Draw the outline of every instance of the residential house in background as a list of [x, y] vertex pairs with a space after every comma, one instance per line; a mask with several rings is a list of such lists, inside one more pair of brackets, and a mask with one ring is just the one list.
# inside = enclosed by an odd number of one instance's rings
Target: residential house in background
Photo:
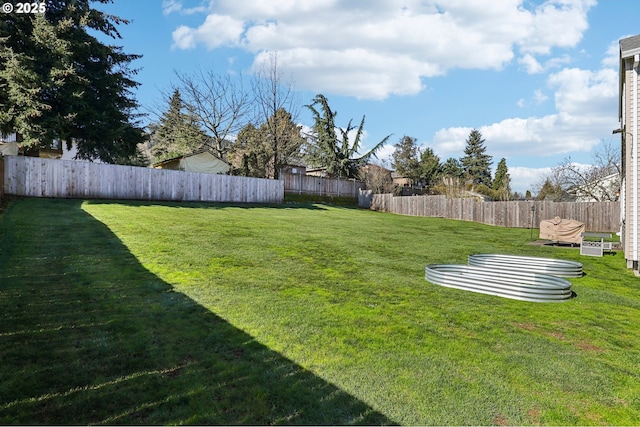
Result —
[[203, 149], [192, 153], [165, 160], [154, 164], [153, 167], [157, 169], [164, 169], [179, 170], [193, 172], [216, 174], [227, 174], [230, 169], [230, 164], [221, 159], [208, 149]]
[[637, 275], [639, 267], [640, 231], [640, 165], [638, 157], [638, 136], [640, 124], [640, 104], [639, 100], [640, 90], [640, 35], [619, 40], [620, 51], [619, 82], [619, 114], [620, 128], [612, 132], [621, 134], [622, 146], [622, 176], [620, 200], [621, 204], [621, 240], [628, 269], [632, 268]]
[[568, 192], [575, 197], [575, 202], [587, 202], [610, 201], [618, 201], [620, 197], [620, 173], [615, 173], [603, 177], [586, 185], [579, 186], [569, 189]]
[[59, 140], [54, 140], [47, 148], [39, 147], [26, 147], [21, 145], [22, 139], [20, 135], [15, 133], [5, 135], [0, 135], [0, 153], [7, 155], [22, 155], [32, 157], [50, 158], [55, 159], [60, 159], [63, 154], [64, 144]]
[[399, 187], [411, 187], [411, 180], [399, 174], [395, 171], [392, 171], [391, 174], [392, 179], [394, 184], [398, 186]]
[[[44, 148], [40, 147], [27, 147], [21, 146], [22, 139], [19, 134], [14, 133], [7, 135], [0, 135], [0, 154], [7, 155], [22, 155], [30, 157], [35, 157], [64, 160], [76, 160], [77, 150], [77, 146], [74, 141], [69, 149], [67, 144], [60, 140], [53, 140], [49, 147]], [[93, 162], [102, 163], [99, 159], [94, 159]]]
[[306, 166], [302, 165], [289, 164], [287, 165], [282, 165], [279, 170], [279, 174], [285, 174], [283, 173], [293, 174], [297, 174], [306, 175], [307, 171]]

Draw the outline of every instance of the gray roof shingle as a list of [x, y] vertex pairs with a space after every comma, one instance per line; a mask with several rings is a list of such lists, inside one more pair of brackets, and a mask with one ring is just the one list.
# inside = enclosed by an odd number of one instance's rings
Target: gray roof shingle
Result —
[[640, 49], [640, 35], [633, 36], [620, 40], [620, 48], [622, 55], [622, 57], [626, 57], [625, 52], [629, 52], [634, 51]]

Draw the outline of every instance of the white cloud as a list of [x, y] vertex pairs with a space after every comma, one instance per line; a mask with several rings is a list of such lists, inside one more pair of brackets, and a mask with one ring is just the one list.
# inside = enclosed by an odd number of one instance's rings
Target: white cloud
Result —
[[[546, 67], [535, 56], [546, 55], [554, 48], [573, 47], [578, 43], [587, 27], [586, 13], [595, 4], [594, 0], [549, 0], [538, 6], [519, 0], [451, 0], [446, 2], [407, 0], [401, 4], [382, 0], [373, 0], [366, 3], [337, 0], [292, 0], [239, 2], [235, 0], [210, 1], [209, 10], [213, 11], [199, 27], [178, 27], [173, 34], [174, 48], [189, 49], [201, 45], [211, 50], [224, 46], [240, 47], [257, 55], [265, 51], [279, 51], [280, 65], [294, 72], [300, 88], [319, 92], [353, 96], [368, 99], [383, 99], [393, 94], [403, 95], [419, 93], [424, 87], [423, 79], [445, 74], [450, 68], [483, 69], [501, 69], [516, 56], [515, 49], [524, 56], [519, 61], [532, 73]], [[180, 2], [171, 0], [163, 3], [165, 11], [184, 11]]]
[[394, 144], [390, 143], [386, 143], [377, 153], [377, 157], [380, 162], [387, 167], [390, 167], [392, 160], [392, 156], [395, 150]]
[[[485, 139], [488, 152], [495, 158], [521, 156], [539, 157], [552, 156], [574, 152], [588, 152], [600, 142], [600, 136], [609, 134], [617, 125], [618, 76], [614, 69], [606, 68], [596, 71], [568, 68], [550, 75], [547, 80], [548, 86], [554, 91], [555, 113], [539, 117], [517, 118], [508, 118], [492, 124], [482, 126], [478, 128]], [[460, 157], [471, 129], [467, 127], [455, 127], [438, 130], [433, 141], [434, 149], [442, 156]], [[537, 101], [544, 101], [547, 97], [540, 91], [536, 91], [533, 98]]]
[[603, 59], [601, 63], [603, 67], [617, 68], [619, 65], [620, 49], [618, 39], [610, 44], [607, 50], [605, 58]]
[[173, 13], [178, 13], [188, 15], [205, 12], [208, 9], [204, 6], [198, 6], [190, 8], [184, 8], [181, 0], [163, 0], [162, 7], [164, 16]]
[[536, 104], [541, 104], [548, 100], [550, 98], [540, 90], [535, 90], [534, 93], [534, 100]]
[[563, 0], [561, 1], [547, 1], [527, 15], [527, 36], [517, 41], [522, 51], [535, 54], [549, 54], [553, 47], [574, 47], [582, 38], [582, 33], [588, 29], [587, 13], [590, 8], [596, 4], [596, 0]]
[[603, 120], [608, 120], [613, 113], [617, 112], [618, 80], [618, 73], [612, 69], [602, 69], [598, 71], [594, 71], [570, 68], [551, 75], [548, 81], [551, 87], [556, 88], [555, 101], [558, 111], [566, 113], [578, 120], [582, 119], [586, 122], [596, 121], [601, 124]]
[[543, 72], [543, 67], [536, 59], [533, 55], [527, 53], [522, 57], [518, 59], [518, 63], [524, 66], [528, 74], [537, 74]]
[[539, 74], [550, 70], [559, 68], [571, 61], [571, 59], [568, 55], [564, 55], [557, 57], [552, 58], [548, 60], [541, 64], [534, 56], [527, 52], [524, 56], [518, 59], [518, 63], [523, 66], [523, 67], [528, 74]]
[[243, 22], [228, 16], [209, 14], [202, 25], [195, 29], [184, 26], [178, 27], [172, 34], [174, 42], [173, 47], [181, 49], [190, 49], [195, 48], [197, 44], [203, 43], [210, 49], [226, 46], [240, 44], [240, 39], [244, 30], [244, 26]]
[[536, 187], [544, 177], [549, 175], [551, 171], [550, 167], [542, 168], [517, 167], [509, 167], [507, 161], [508, 170], [510, 175], [512, 191], [516, 191], [520, 193], [524, 196], [527, 190], [531, 191], [534, 196], [538, 190]]

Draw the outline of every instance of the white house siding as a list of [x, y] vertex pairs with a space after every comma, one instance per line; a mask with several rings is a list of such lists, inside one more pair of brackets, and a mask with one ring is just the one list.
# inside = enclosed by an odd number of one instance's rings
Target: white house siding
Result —
[[640, 225], [638, 221], [640, 213], [640, 164], [638, 160], [638, 134], [640, 130], [640, 77], [639, 73], [640, 59], [640, 35], [620, 40], [620, 109], [619, 114], [621, 125], [621, 135], [623, 143], [623, 179], [624, 185], [623, 194], [624, 198], [622, 216], [623, 225], [622, 230], [622, 239], [626, 262], [628, 267], [638, 271], [638, 266], [640, 243]]

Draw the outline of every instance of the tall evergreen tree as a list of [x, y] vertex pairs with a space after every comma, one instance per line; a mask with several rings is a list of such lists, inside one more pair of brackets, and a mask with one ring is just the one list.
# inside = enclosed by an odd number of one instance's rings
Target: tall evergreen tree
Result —
[[548, 176], [544, 182], [541, 186], [536, 199], [539, 200], [555, 201], [557, 202], [562, 201], [566, 201], [567, 197], [567, 193], [563, 190], [561, 185], [557, 182], [553, 182]]
[[434, 186], [441, 175], [442, 167], [439, 156], [436, 155], [430, 147], [426, 147], [422, 152], [420, 156], [420, 162], [421, 180], [428, 189]]
[[162, 116], [158, 125], [151, 135], [151, 151], [155, 162], [164, 160], [191, 153], [205, 145], [208, 139], [206, 135], [198, 126], [194, 118], [189, 114], [184, 112], [184, 107], [179, 90], [175, 89], [169, 103], [169, 108]]
[[417, 139], [406, 135], [401, 138], [399, 142], [394, 145], [395, 149], [392, 155], [392, 166], [399, 175], [410, 180], [412, 185], [417, 184], [420, 180], [422, 173], [420, 166], [419, 149], [416, 143]]
[[[51, 0], [44, 3], [45, 13], [26, 14], [8, 13], [0, 14], [0, 88], [0, 131], [7, 133], [17, 132], [22, 136], [24, 145], [49, 147], [54, 139], [65, 140], [69, 146], [72, 140], [78, 144], [78, 157], [86, 159], [96, 158], [113, 163], [136, 154], [136, 145], [145, 139], [134, 111], [138, 105], [130, 92], [139, 84], [131, 79], [135, 72], [128, 65], [140, 55], [124, 54], [121, 47], [104, 45], [86, 31], [98, 31], [114, 39], [120, 39], [117, 24], [127, 24], [128, 21], [91, 8], [88, 0]], [[108, 3], [112, 0], [92, 0], [101, 3]]]
[[300, 129], [294, 122], [298, 114], [298, 106], [294, 92], [293, 84], [287, 81], [278, 65], [278, 52], [271, 52], [262, 66], [258, 68], [252, 85], [254, 100], [258, 113], [258, 118], [264, 122], [261, 126], [262, 132], [269, 143], [269, 150], [272, 163], [267, 173], [270, 178], [278, 179], [281, 166], [290, 161], [291, 155], [300, 151], [301, 143]]
[[267, 174], [266, 169], [268, 161], [268, 154], [265, 148], [265, 143], [262, 138], [260, 130], [249, 122], [238, 134], [236, 140], [229, 152], [229, 157], [234, 168], [233, 174], [241, 176], [265, 178]]
[[[315, 141], [311, 144], [307, 154], [310, 162], [315, 165], [325, 167], [330, 176], [350, 178], [357, 178], [359, 167], [364, 166], [387, 141], [391, 135], [385, 137], [366, 153], [357, 157], [364, 128], [365, 117], [363, 116], [360, 125], [356, 128], [350, 120], [346, 128], [335, 128], [335, 121], [336, 112], [332, 111], [326, 98], [321, 94], [317, 94], [311, 105], [307, 105], [314, 117], [314, 124], [313, 129], [315, 136]], [[349, 140], [349, 132], [356, 130], [353, 144]], [[340, 131], [341, 139], [337, 135], [336, 129]]]
[[490, 167], [492, 163], [492, 156], [486, 154], [485, 140], [482, 138], [482, 134], [477, 130], [473, 129], [466, 141], [466, 146], [464, 150], [464, 155], [460, 160], [465, 174], [468, 179], [472, 180], [474, 184], [483, 184], [488, 187], [491, 185], [491, 176]]
[[260, 126], [260, 134], [265, 145], [264, 150], [267, 154], [268, 158], [266, 168], [266, 178], [278, 179], [280, 168], [287, 163], [298, 160], [301, 156], [300, 152], [305, 141], [301, 135], [301, 126], [294, 123], [292, 115], [284, 108], [280, 108], [264, 123]]
[[496, 199], [506, 201], [510, 199], [511, 193], [511, 189], [510, 184], [511, 180], [508, 172], [508, 168], [506, 164], [506, 159], [502, 158], [498, 164], [496, 170], [495, 176], [493, 180], [492, 187]]
[[464, 172], [461, 164], [457, 158], [450, 157], [442, 164], [441, 168], [441, 172], [443, 176], [447, 176], [455, 178], [461, 178]]

